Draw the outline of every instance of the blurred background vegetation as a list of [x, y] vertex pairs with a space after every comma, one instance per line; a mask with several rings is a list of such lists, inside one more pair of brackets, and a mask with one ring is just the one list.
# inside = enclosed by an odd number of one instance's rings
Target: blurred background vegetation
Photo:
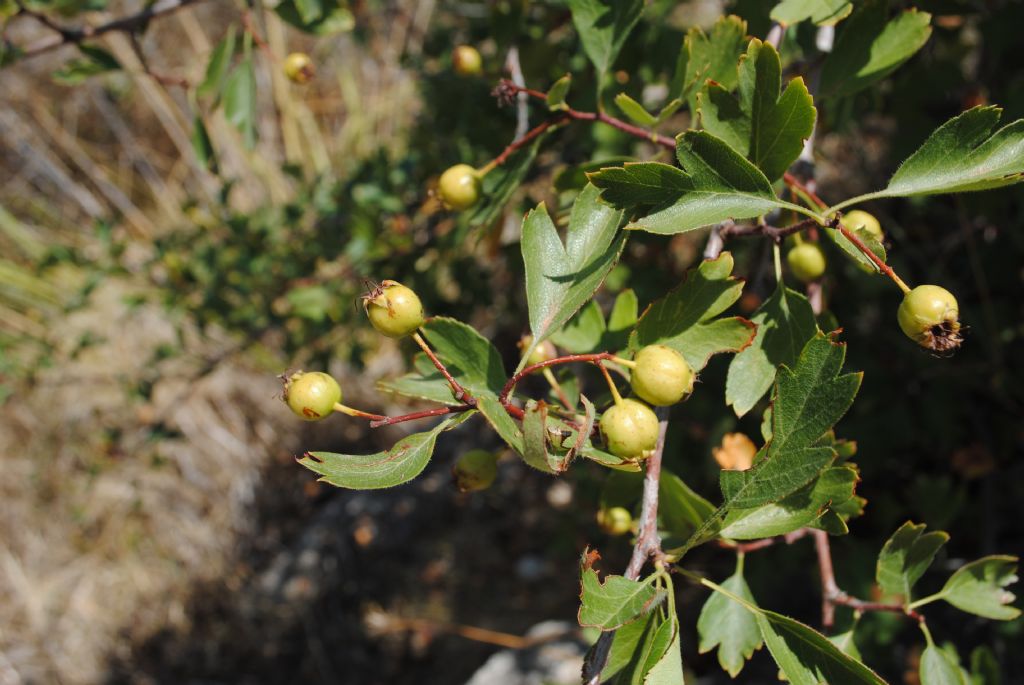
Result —
[[[489, 96], [515, 46], [527, 84], [542, 90], [572, 71], [574, 107], [593, 108], [593, 83], [563, 2], [364, 0], [340, 7], [330, 36], [298, 31], [273, 11], [210, 0], [156, 20], [141, 34], [110, 32], [97, 41], [122, 67], [86, 79], [71, 46], [0, 69], [0, 485], [0, 683], [190, 682], [463, 683], [497, 647], [445, 633], [442, 623], [472, 624], [519, 635], [546, 618], [575, 622], [577, 557], [586, 544], [598, 545], [615, 569], [628, 554], [628, 541], [604, 537], [592, 521], [604, 473], [583, 466], [557, 482], [505, 458], [497, 487], [469, 498], [453, 491], [447, 471], [458, 452], [496, 438], [466, 432], [445, 438], [425, 478], [392, 492], [356, 493], [321, 488], [291, 457], [304, 449], [374, 450], [390, 445], [404, 426], [373, 432], [347, 418], [300, 425], [277, 400], [277, 373], [299, 367], [331, 370], [354, 406], [387, 413], [406, 408], [402, 400], [376, 391], [375, 381], [402, 373], [412, 350], [372, 334], [355, 302], [367, 279], [395, 278], [418, 290], [429, 311], [464, 318], [496, 342], [512, 367], [526, 322], [518, 234], [522, 212], [540, 201], [566, 208], [586, 162], [658, 153], [611, 128], [576, 124], [550, 136], [510, 203], [481, 218], [442, 212], [429, 193], [440, 172], [458, 161], [482, 166], [512, 140], [517, 116]], [[832, 254], [826, 304], [849, 342], [848, 367], [865, 371], [864, 387], [839, 433], [858, 442], [867, 512], [834, 547], [841, 586], [870, 597], [876, 550], [908, 518], [950, 531], [952, 539], [921, 589], [931, 591], [966, 558], [1024, 549], [1024, 348], [1024, 187], [872, 205], [887, 231], [891, 263], [910, 283], [938, 282], [957, 294], [969, 337], [953, 359], [931, 358], [903, 339], [894, 322], [900, 293]], [[937, 0], [917, 4], [933, 14], [934, 35], [923, 50], [882, 85], [820, 110], [818, 192], [833, 201], [880, 187], [893, 168], [939, 124], [975, 103], [1001, 104], [1006, 122], [1024, 115], [1023, 3], [1008, 0]], [[653, 1], [619, 61], [616, 88], [655, 105], [664, 99], [685, 32], [732, 11], [747, 20], [750, 35], [765, 36], [771, 2]], [[727, 431], [757, 435], [757, 417], [737, 421], [723, 403], [725, 360], [713, 361], [672, 425], [667, 463], [704, 494], [714, 496], [718, 468], [710, 453]], [[604, 305], [626, 286], [637, 290], [642, 308], [701, 258], [703, 234], [671, 238], [636, 235], [600, 297]], [[818, 624], [813, 549], [799, 543], [750, 556], [747, 576], [760, 603]], [[215, 47], [246, 20], [266, 42], [253, 50], [252, 147], [211, 93], [195, 95]], [[1005, 683], [1024, 682], [1024, 622], [991, 623], [933, 605], [927, 613], [937, 641], [956, 640], [964, 661], [989, 649]], [[865, 660], [892, 682], [915, 682], [917, 636], [900, 617], [872, 613], [857, 632]], [[772, 287], [768, 244], [740, 240], [731, 245], [748, 286], [739, 311], [750, 314]], [[64, 24], [98, 23], [139, 10], [141, 2], [97, 1], [44, 8]], [[7, 41], [22, 45], [53, 35], [39, 20], [4, 2]], [[319, 73], [304, 87], [286, 81], [279, 62], [295, 49], [310, 53]], [[475, 44], [484, 56], [485, 76], [460, 78], [451, 71], [451, 48]], [[724, 678], [690, 633], [684, 641], [684, 663], [711, 684]], [[714, 578], [730, 572], [732, 555], [711, 549], [694, 558]], [[744, 682], [774, 682], [771, 660], [758, 654]], [[798, 58], [814, 33], [788, 35], [781, 54]], [[685, 589], [681, 614], [695, 620], [703, 591]], [[671, 135], [690, 123], [685, 111], [663, 128]], [[411, 630], [395, 617], [431, 619]]]

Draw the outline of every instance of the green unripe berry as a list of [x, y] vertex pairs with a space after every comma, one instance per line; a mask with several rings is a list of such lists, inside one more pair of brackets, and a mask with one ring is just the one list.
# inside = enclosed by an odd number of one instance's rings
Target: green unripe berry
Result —
[[456, 486], [460, 491], [467, 492], [483, 490], [489, 488], [495, 480], [497, 475], [497, 457], [494, 453], [481, 449], [475, 449], [461, 455], [453, 467], [452, 471]]
[[602, 530], [611, 535], [623, 535], [627, 533], [632, 529], [633, 521], [632, 515], [626, 508], [617, 506], [604, 509], [600, 509], [597, 513], [596, 519], [599, 526]]
[[414, 332], [426, 321], [421, 301], [413, 290], [392, 280], [385, 280], [371, 292], [363, 296], [364, 308], [375, 330], [388, 337], [401, 338]]
[[472, 46], [466, 45], [460, 45], [454, 48], [452, 56], [454, 71], [461, 76], [479, 76], [482, 72], [482, 59], [478, 50]]
[[479, 200], [481, 193], [481, 186], [480, 177], [476, 169], [467, 164], [457, 164], [446, 170], [439, 179], [438, 192], [442, 201], [448, 208], [460, 211], [473, 207]]
[[863, 229], [870, 233], [877, 241], [882, 242], [884, 239], [884, 233], [878, 219], [868, 212], [861, 210], [853, 210], [843, 216], [843, 223], [849, 228], [855, 231], [861, 229]]
[[663, 345], [651, 345], [643, 348], [638, 352], [634, 360], [635, 366], [631, 374], [631, 383], [634, 393], [642, 399], [655, 406], [668, 406], [676, 403], [692, 391], [694, 380], [693, 372], [683, 355], [674, 349]]
[[651, 408], [638, 400], [626, 399], [605, 411], [600, 421], [600, 427], [610, 453], [625, 459], [644, 459], [656, 446], [659, 430], [659, 423], [657, 417]]
[[288, 79], [297, 84], [304, 84], [310, 81], [315, 75], [315, 67], [312, 60], [307, 54], [300, 52], [292, 52], [284, 59], [284, 71]]
[[[526, 364], [529, 366], [553, 359], [557, 356], [557, 351], [554, 346], [550, 341], [544, 341], [537, 346], [531, 353], [527, 359]], [[533, 343], [533, 336], [529, 335], [523, 335], [517, 345], [521, 351], [527, 350]]]
[[905, 335], [921, 346], [937, 352], [950, 352], [958, 348], [961, 342], [958, 304], [954, 296], [944, 288], [933, 285], [921, 285], [907, 292], [898, 310], [898, 322]]
[[334, 410], [334, 406], [342, 400], [342, 392], [338, 383], [332, 376], [322, 372], [312, 372], [306, 373], [300, 371], [289, 377], [285, 382], [283, 399], [297, 416], [307, 421], [316, 421], [328, 417]]
[[817, 280], [825, 273], [826, 261], [824, 253], [816, 243], [804, 242], [793, 247], [787, 254], [787, 262], [790, 270], [797, 279], [805, 283]]

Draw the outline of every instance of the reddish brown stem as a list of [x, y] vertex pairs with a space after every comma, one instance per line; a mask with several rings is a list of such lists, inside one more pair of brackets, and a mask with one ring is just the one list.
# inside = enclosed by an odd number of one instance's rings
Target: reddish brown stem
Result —
[[563, 117], [546, 121], [540, 124], [529, 131], [522, 137], [514, 141], [506, 147], [504, 151], [479, 171], [485, 174], [494, 168], [505, 163], [512, 154], [525, 146], [552, 127], [565, 123], [570, 120], [568, 116]]
[[437, 416], [441, 416], [454, 413], [459, 413], [475, 409], [474, 405], [468, 404], [461, 404], [463, 405], [441, 407], [393, 417], [381, 417], [370, 422], [370, 427], [375, 428], [383, 426], [392, 425], [404, 422]]
[[413, 333], [412, 337], [427, 355], [435, 366], [443, 375], [451, 387], [456, 400], [464, 403], [472, 407], [476, 407], [476, 400], [468, 391], [467, 392], [451, 374], [419, 333]]
[[753, 552], [783, 543], [789, 545], [807, 536], [812, 530], [804, 527], [790, 533], [780, 536], [755, 540], [749, 542], [731, 543], [719, 540], [719, 546], [741, 553]]
[[528, 366], [512, 376], [506, 383], [498, 397], [499, 401], [509, 414], [515, 418], [522, 419], [524, 415], [523, 411], [511, 403], [510, 397], [517, 384], [525, 377], [536, 371], [548, 367], [566, 363], [583, 362], [594, 363], [611, 359], [615, 356], [608, 352], [568, 355], [547, 360]]
[[904, 293], [909, 292], [910, 288], [905, 283], [895, 272], [892, 268], [870, 250], [861, 238], [840, 222], [838, 217], [831, 221], [831, 225], [835, 228], [861, 251], [867, 258], [873, 262], [880, 272], [884, 274], [894, 281]]
[[789, 172], [784, 172], [783, 179], [786, 185], [807, 195], [811, 200], [817, 204], [819, 209], [826, 209], [828, 206], [815, 192]]
[[251, 11], [245, 10], [240, 17], [244, 28], [249, 33], [259, 49], [265, 54], [268, 60], [272, 63], [276, 62], [276, 58], [270, 46], [261, 36], [256, 28], [255, 24], [252, 17]]
[[765, 224], [742, 225], [733, 223], [724, 226], [719, 229], [719, 235], [723, 240], [733, 237], [766, 236], [777, 242], [792, 234], [801, 232], [817, 226], [817, 221], [813, 219], [809, 219], [784, 227], [777, 227]]

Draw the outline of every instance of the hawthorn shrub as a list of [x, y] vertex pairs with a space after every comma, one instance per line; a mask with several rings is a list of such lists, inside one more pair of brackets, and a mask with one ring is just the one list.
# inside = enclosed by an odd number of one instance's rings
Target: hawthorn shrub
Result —
[[[832, 539], [856, 533], [867, 510], [856, 432], [839, 423], [853, 409], [865, 376], [847, 361], [847, 328], [866, 341], [865, 365], [881, 372], [892, 345], [919, 348], [916, 370], [958, 365], [979, 312], [967, 309], [943, 283], [913, 283], [900, 249], [923, 255], [898, 217], [935, 216], [952, 195], [963, 224], [978, 194], [1024, 180], [1024, 119], [1011, 119], [979, 92], [964, 93], [965, 106], [927, 130], [891, 132], [890, 150], [903, 154], [891, 174], [844, 198], [819, 191], [816, 163], [829, 136], [890, 107], [905, 126], [907, 102], [931, 105], [920, 89], [929, 69], [955, 58], [937, 48], [930, 68], [920, 55], [956, 23], [914, 7], [839, 0], [740, 3], [707, 28], [681, 33], [662, 27], [674, 3], [633, 0], [568, 0], [563, 3], [498, 3], [454, 45], [441, 31], [426, 40], [443, 65], [424, 81], [429, 119], [412, 137], [423, 149], [392, 190], [418, 198], [387, 207], [394, 215], [415, 207], [455, 222], [437, 243], [456, 256], [467, 242], [491, 239], [527, 197], [540, 195], [499, 250], [514, 278], [499, 284], [488, 264], [445, 273], [472, 291], [469, 312], [501, 296], [497, 342], [454, 315], [436, 295], [441, 286], [416, 267], [416, 246], [391, 233], [380, 212], [345, 203], [353, 184], [319, 179], [294, 206], [225, 220], [231, 230], [214, 237], [168, 236], [157, 245], [156, 262], [182, 285], [168, 300], [194, 299], [198, 315], [242, 331], [280, 327], [293, 351], [315, 340], [325, 322], [354, 329], [366, 324], [337, 302], [354, 295], [353, 278], [293, 287], [330, 250], [345, 252], [369, 282], [361, 307], [378, 333], [417, 346], [407, 374], [380, 383], [381, 391], [430, 404], [407, 415], [386, 416], [343, 405], [344, 390], [317, 368], [286, 375], [285, 401], [303, 420], [322, 420], [335, 411], [377, 426], [422, 422], [388, 450], [373, 454], [305, 453], [298, 463], [340, 489], [399, 487], [425, 471], [441, 435], [473, 421], [484, 424], [541, 478], [569, 477], [580, 468], [605, 473], [595, 518], [608, 536], [628, 536], [633, 551], [626, 569], [598, 568], [605, 535], [579, 551], [580, 624], [595, 636], [582, 672], [583, 682], [670, 684], [688, 680], [682, 654], [714, 652], [723, 671], [736, 678], [762, 646], [792, 683], [883, 683], [872, 658], [890, 673], [879, 632], [916, 628], [917, 676], [923, 685], [1000, 682], [993, 650], [978, 645], [965, 660], [955, 634], [935, 634], [928, 618], [944, 604], [989, 621], [1019, 621], [1012, 592], [1018, 559], [997, 553], [937, 568], [950, 535], [914, 521], [894, 525], [875, 550], [873, 579], [848, 573], [833, 561]], [[218, 107], [249, 144], [256, 138], [254, 53], [265, 41], [246, 13], [212, 53], [199, 93], [194, 137], [197, 156], [216, 163], [202, 117]], [[764, 597], [748, 583], [748, 555], [803, 540], [813, 547], [821, 615], [813, 627], [786, 608], [789, 597]], [[359, 28], [351, 9], [339, 2], [283, 0], [274, 11], [298, 28], [320, 36]], [[462, 491], [482, 492], [500, 476], [493, 451], [474, 450], [453, 461], [453, 479]], [[716, 426], [717, 487], [711, 487], [678, 423]], [[83, 55], [65, 68], [65, 80], [118, 68], [86, 35], [68, 34]], [[890, 431], [910, 399], [890, 390], [871, 400], [879, 425]], [[318, 77], [313, 59], [296, 51], [279, 67], [299, 86]], [[659, 256], [678, 247], [683, 234], [704, 253], [679, 274]], [[871, 298], [892, 303], [863, 336], [857, 310]], [[702, 549], [734, 556], [729, 573], [708, 573]], [[705, 588], [701, 606], [677, 604], [680, 583]], [[922, 484], [926, 501], [944, 499], [942, 477]], [[521, 336], [517, 363], [507, 366], [507, 335]], [[315, 212], [298, 235], [281, 224]], [[28, 53], [8, 43], [3, 59], [14, 62]], [[1019, 390], [993, 390], [1019, 408]], [[25, 4], [24, 13], [54, 10], [42, 2]], [[156, 3], [151, 12], [171, 11], [173, 3]], [[234, 288], [244, 308], [223, 297]]]

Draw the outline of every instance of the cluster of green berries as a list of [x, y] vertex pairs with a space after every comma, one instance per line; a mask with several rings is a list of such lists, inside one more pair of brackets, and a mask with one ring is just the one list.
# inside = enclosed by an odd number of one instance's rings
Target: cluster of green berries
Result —
[[695, 379], [693, 371], [681, 353], [674, 349], [663, 345], [650, 345], [641, 349], [635, 357], [631, 374], [631, 384], [634, 394], [641, 399], [628, 398], [617, 402], [603, 414], [599, 426], [610, 452], [625, 459], [643, 459], [656, 447], [659, 431], [659, 420], [650, 406], [667, 406], [677, 403], [692, 391]]
[[[392, 280], [385, 280], [363, 297], [364, 308], [371, 323], [377, 331], [388, 337], [401, 338], [414, 332], [426, 321], [421, 301], [413, 290]], [[297, 416], [308, 421], [318, 421], [330, 415], [343, 398], [341, 388], [334, 378], [323, 372], [303, 372], [299, 371], [285, 379], [283, 399]]]

